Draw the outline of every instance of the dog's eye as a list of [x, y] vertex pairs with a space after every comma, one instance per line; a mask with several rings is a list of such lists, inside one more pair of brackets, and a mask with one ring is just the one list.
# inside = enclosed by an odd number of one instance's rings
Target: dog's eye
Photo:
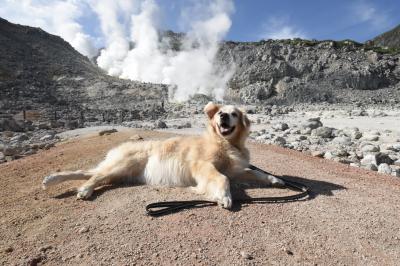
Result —
[[234, 117], [237, 117], [238, 116], [237, 113], [232, 113], [230, 114]]
[[216, 114], [221, 115], [222, 113], [222, 111], [220, 111]]

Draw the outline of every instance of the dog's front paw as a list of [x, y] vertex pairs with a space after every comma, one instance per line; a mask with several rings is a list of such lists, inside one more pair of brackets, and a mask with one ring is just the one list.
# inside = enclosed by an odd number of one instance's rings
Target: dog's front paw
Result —
[[42, 182], [42, 187], [44, 190], [48, 188], [48, 187], [57, 183], [57, 176], [55, 175], [51, 175], [44, 177], [44, 178]]
[[93, 189], [92, 188], [84, 187], [80, 187], [79, 189], [78, 187], [77, 195], [77, 199], [87, 199], [92, 195], [93, 191]]
[[231, 196], [226, 196], [224, 197], [220, 200], [218, 202], [220, 206], [226, 209], [230, 209], [232, 206], [232, 200]]
[[275, 187], [283, 187], [285, 186], [285, 182], [282, 180], [274, 176], [270, 175], [267, 176], [268, 182], [269, 184]]

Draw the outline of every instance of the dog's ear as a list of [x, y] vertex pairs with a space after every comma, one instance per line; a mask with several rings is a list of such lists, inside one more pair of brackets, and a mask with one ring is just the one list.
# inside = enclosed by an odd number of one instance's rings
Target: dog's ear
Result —
[[249, 127], [251, 123], [246, 114], [246, 111], [245, 110], [240, 108], [240, 109], [242, 116], [242, 122], [244, 127], [247, 128]]
[[212, 119], [212, 118], [215, 114], [216, 113], [217, 113], [220, 107], [220, 106], [213, 103], [214, 102], [209, 102], [204, 108], [204, 110], [205, 114], [210, 118], [208, 119]]

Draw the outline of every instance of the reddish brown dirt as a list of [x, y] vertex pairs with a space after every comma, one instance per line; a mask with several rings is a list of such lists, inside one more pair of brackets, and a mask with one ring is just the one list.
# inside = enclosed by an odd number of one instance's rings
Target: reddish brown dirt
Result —
[[[398, 265], [400, 257], [400, 182], [398, 178], [380, 175], [273, 146], [250, 144], [253, 163], [276, 174], [292, 176], [293, 180], [302, 181], [311, 186], [314, 196], [312, 200], [288, 203], [236, 205], [233, 211], [212, 207], [189, 210], [159, 218], [147, 217], [144, 210], [146, 204], [161, 200], [190, 199], [195, 197], [183, 189], [140, 186], [105, 187], [98, 190], [91, 201], [77, 201], [73, 189], [79, 182], [65, 183], [47, 191], [41, 189], [42, 177], [54, 171], [85, 168], [95, 165], [104, 155], [108, 149], [125, 140], [135, 132], [120, 132], [109, 136], [92, 136], [63, 143], [50, 150], [19, 160], [0, 165], [0, 265], [36, 264], [55, 265], [65, 264], [74, 265], [160, 265], [217, 265], [271, 265]], [[284, 195], [289, 192], [281, 189], [249, 189], [248, 194]], [[151, 132], [135, 131], [146, 139], [167, 137], [166, 134]]]

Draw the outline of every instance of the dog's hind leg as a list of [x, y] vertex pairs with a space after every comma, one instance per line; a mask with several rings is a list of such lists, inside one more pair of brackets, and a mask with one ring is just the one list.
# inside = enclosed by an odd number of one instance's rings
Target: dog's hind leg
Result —
[[45, 177], [42, 182], [42, 186], [44, 190], [45, 189], [50, 186], [69, 180], [87, 180], [94, 174], [93, 170], [86, 171], [82, 170], [78, 170], [76, 171], [68, 171], [55, 173]]
[[[78, 188], [77, 199], [85, 199], [89, 198], [92, 194], [95, 188], [99, 186], [117, 181], [123, 181], [124, 179], [128, 179], [133, 176], [137, 175], [136, 171], [132, 171], [132, 167], [129, 166], [129, 164], [116, 164], [112, 165], [107, 165], [96, 168], [94, 175], [81, 186]], [[138, 169], [138, 171], [142, 171], [137, 165], [132, 166]]]

